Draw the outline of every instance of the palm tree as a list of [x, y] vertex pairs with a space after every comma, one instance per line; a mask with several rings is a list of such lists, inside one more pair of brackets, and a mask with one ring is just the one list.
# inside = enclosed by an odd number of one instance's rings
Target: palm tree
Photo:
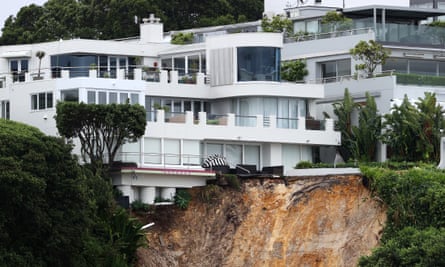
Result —
[[36, 57], [39, 58], [38, 74], [38, 79], [40, 79], [41, 67], [41, 61], [44, 56], [45, 56], [45, 52], [43, 51], [37, 51], [36, 53]]

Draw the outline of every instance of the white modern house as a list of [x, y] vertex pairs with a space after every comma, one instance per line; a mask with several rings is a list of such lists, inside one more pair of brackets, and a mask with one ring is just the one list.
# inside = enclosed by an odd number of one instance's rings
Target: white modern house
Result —
[[[194, 39], [191, 44], [175, 45], [170, 44], [171, 34], [164, 34], [161, 21], [153, 16], [140, 24], [140, 37], [106, 41], [76, 39], [26, 45], [0, 46], [0, 114], [2, 118], [20, 121], [34, 126], [51, 135], [58, 135], [54, 119], [56, 102], [66, 100], [100, 104], [129, 102], [143, 105], [146, 110], [147, 125], [145, 134], [138, 142], [125, 144], [122, 148], [118, 160], [135, 163], [132, 167], [124, 167], [115, 175], [113, 183], [132, 201], [140, 200], [146, 203], [153, 203], [156, 197], [171, 199], [176, 189], [205, 185], [207, 180], [215, 178], [215, 172], [201, 167], [202, 160], [213, 154], [223, 155], [234, 169], [237, 164], [253, 165], [260, 171], [263, 167], [283, 166], [284, 174], [302, 160], [320, 161], [320, 146], [331, 152], [341, 143], [339, 132], [334, 131], [334, 120], [318, 120], [317, 102], [325, 98], [325, 83], [293, 83], [280, 81], [280, 63], [283, 58], [299, 57], [297, 52], [289, 53], [286, 49], [294, 49], [284, 42], [282, 33], [266, 33], [259, 31], [259, 21], [254, 22], [184, 31], [194, 33]], [[323, 152], [323, 159], [332, 162], [335, 155]], [[40, 51], [46, 52], [41, 61], [35, 54]]]
[[[401, 6], [374, 5], [346, 8], [332, 7], [309, 1], [310, 3], [286, 9], [285, 13], [293, 22], [295, 33], [303, 33], [296, 37], [286, 38], [282, 52], [282, 60], [286, 61], [298, 59], [306, 59], [309, 75], [305, 78], [308, 84], [324, 84], [324, 98], [316, 100], [317, 112], [316, 117], [321, 119], [323, 111], [333, 117], [332, 104], [342, 100], [346, 87], [356, 102], [360, 103], [365, 101], [365, 93], [369, 92], [375, 99], [380, 113], [384, 114], [389, 112], [393, 104], [399, 104], [405, 95], [413, 102], [424, 95], [425, 91], [435, 93], [440, 103], [445, 107], [445, 28], [428, 26], [428, 23], [445, 15], [445, 9], [431, 8], [427, 5], [409, 7]], [[390, 57], [385, 64], [377, 69], [374, 77], [368, 78], [355, 70], [356, 63], [349, 52], [361, 40], [375, 40], [391, 51]], [[323, 16], [330, 11], [336, 11], [351, 19], [352, 23], [351, 27], [340, 29], [327, 28], [321, 22]], [[382, 161], [386, 159], [386, 150], [383, 145], [379, 151], [378, 158]]]

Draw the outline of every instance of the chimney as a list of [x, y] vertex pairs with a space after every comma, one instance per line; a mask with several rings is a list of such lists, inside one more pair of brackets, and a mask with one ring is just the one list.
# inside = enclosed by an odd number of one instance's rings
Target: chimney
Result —
[[162, 42], [163, 40], [163, 23], [160, 22], [160, 18], [157, 18], [152, 14], [151, 13], [149, 18], [143, 18], [143, 23], [140, 24], [140, 42], [143, 43], [151, 43]]

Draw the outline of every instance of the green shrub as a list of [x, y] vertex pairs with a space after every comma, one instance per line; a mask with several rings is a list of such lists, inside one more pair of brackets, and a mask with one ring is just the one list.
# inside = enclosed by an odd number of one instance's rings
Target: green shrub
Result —
[[179, 208], [183, 209], [187, 209], [191, 199], [191, 196], [189, 192], [183, 189], [178, 189], [174, 198], [175, 203]]
[[188, 44], [192, 43], [193, 39], [193, 32], [185, 33], [180, 32], [172, 35], [171, 43], [174, 44], [181, 45]]
[[305, 169], [314, 167], [311, 165], [313, 165], [312, 162], [308, 161], [300, 161], [296, 166], [295, 168], [298, 169]]
[[439, 76], [426, 75], [412, 74], [400, 73], [396, 73], [397, 81], [398, 84], [422, 85], [443, 86], [444, 83], [445, 85], [445, 77]]
[[136, 212], [141, 211], [145, 212], [149, 211], [149, 205], [139, 200], [138, 200], [131, 202], [131, 209]]
[[[380, 246], [370, 256], [360, 258], [359, 266], [445, 266], [441, 255], [445, 255], [445, 202], [445, 178], [444, 171], [435, 169], [428, 165], [421, 163], [417, 166], [426, 166], [421, 168], [415, 167], [404, 170], [392, 170], [379, 167], [362, 166], [361, 170], [364, 176], [369, 179], [372, 192], [380, 198], [387, 206], [387, 220]], [[396, 164], [396, 167], [401, 167], [412, 166], [413, 163], [406, 163], [402, 166]]]

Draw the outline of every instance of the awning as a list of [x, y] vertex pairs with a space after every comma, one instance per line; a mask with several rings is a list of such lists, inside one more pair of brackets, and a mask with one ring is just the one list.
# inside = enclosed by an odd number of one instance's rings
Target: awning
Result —
[[6, 58], [16, 58], [27, 57], [31, 57], [31, 50], [27, 50], [23, 51], [11, 51], [5, 52], [1, 54], [1, 57]]

